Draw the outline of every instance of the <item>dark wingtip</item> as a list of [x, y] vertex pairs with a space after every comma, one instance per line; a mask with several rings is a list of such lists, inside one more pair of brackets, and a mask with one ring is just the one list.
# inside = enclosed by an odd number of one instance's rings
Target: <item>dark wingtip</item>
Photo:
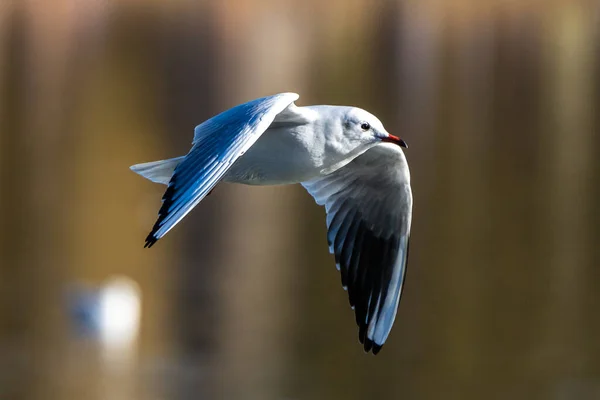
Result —
[[153, 227], [151, 231], [146, 238], [144, 248], [150, 248], [160, 239], [155, 236], [157, 232], [160, 228], [164, 220], [168, 214], [170, 208], [173, 201], [174, 190], [174, 186], [175, 176], [174, 176], [164, 194], [162, 199], [163, 203], [160, 209], [158, 214], [158, 218]]
[[373, 355], [377, 355], [383, 346], [384, 345], [379, 345], [367, 337], [365, 336], [359, 335], [359, 339], [361, 344], [363, 344], [364, 349], [365, 353], [373, 352]]
[[160, 209], [158, 214], [158, 218], [153, 227], [151, 231], [146, 238], [144, 248], [150, 248], [160, 239], [156, 237], [157, 231], [161, 228], [162, 224], [169, 212], [169, 210], [173, 202], [173, 198], [175, 191], [174, 184], [176, 176], [174, 175], [171, 179], [171, 181], [165, 192], [162, 199], [163, 203]]
[[373, 355], [377, 355], [381, 349], [382, 349], [383, 345], [378, 345], [374, 343], [372, 349]]
[[373, 347], [373, 343], [370, 339], [366, 338], [364, 342], [364, 351], [368, 353]]
[[359, 341], [361, 344], [365, 344], [365, 341], [369, 339], [366, 338], [366, 332], [367, 328], [365, 324], [363, 324], [359, 326]]
[[149, 248], [153, 246], [158, 240], [153, 234], [154, 233], [150, 233], [145, 240], [145, 243], [144, 248]]

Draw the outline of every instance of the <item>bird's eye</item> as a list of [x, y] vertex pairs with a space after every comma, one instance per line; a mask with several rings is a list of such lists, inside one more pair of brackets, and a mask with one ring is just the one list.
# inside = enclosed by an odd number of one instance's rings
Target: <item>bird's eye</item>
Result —
[[366, 131], [370, 129], [370, 124], [365, 122], [361, 124], [361, 129], [364, 131]]

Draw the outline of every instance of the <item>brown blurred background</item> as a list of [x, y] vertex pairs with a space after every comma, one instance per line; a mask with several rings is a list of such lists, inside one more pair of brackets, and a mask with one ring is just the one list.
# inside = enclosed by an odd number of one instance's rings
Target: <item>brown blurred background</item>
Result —
[[[0, 399], [347, 399], [599, 399], [600, 393], [600, 4], [595, 0], [312, 1], [58, 0], [0, 0]], [[360, 106], [380, 116], [389, 131], [407, 140], [415, 200], [410, 262], [403, 299], [391, 337], [378, 357], [364, 354], [358, 342], [354, 318], [326, 245], [324, 212], [301, 187], [251, 187], [221, 184], [182, 224], [151, 250], [143, 249], [143, 239], [154, 222], [164, 189], [128, 171], [131, 164], [186, 154], [196, 125], [218, 112], [251, 99], [283, 91], [300, 93], [298, 104], [343, 104]], [[107, 346], [93, 334], [79, 332], [72, 312], [75, 287], [100, 287], [115, 274], [134, 280], [141, 304], [141, 326], [117, 357], [106, 356]]]

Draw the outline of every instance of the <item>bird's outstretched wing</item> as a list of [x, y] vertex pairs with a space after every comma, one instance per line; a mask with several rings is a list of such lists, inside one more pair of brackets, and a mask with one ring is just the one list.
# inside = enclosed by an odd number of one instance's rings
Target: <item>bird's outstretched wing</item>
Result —
[[267, 130], [277, 115], [291, 106], [300, 97], [294, 93], [283, 93], [254, 100], [234, 107], [196, 126], [192, 149], [176, 167], [163, 197], [163, 204], [159, 211], [159, 216], [152, 230], [147, 237], [145, 247], [150, 247], [170, 230], [206, 196], [219, 181], [236, 160], [255, 143], [258, 138]]
[[371, 350], [377, 354], [386, 340], [394, 322], [401, 294], [407, 264], [412, 208], [412, 198], [409, 173], [405, 157], [398, 146], [391, 144], [379, 144], [364, 153], [345, 166], [327, 176], [302, 183], [319, 205], [326, 205], [329, 251], [335, 255], [336, 265], [341, 273], [342, 286], [348, 290], [350, 305], [354, 308], [359, 331], [359, 338], [367, 352]]

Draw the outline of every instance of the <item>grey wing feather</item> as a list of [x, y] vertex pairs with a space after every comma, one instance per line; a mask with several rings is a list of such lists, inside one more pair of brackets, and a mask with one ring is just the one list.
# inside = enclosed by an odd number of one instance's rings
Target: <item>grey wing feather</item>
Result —
[[350, 305], [354, 308], [359, 331], [359, 339], [366, 350], [377, 354], [387, 339], [395, 319], [406, 271], [412, 208], [412, 197], [406, 160], [398, 147], [391, 144], [380, 144], [367, 151], [342, 168], [324, 177], [302, 183], [318, 204], [326, 206], [329, 250], [335, 255], [336, 266], [340, 270], [343, 287], [348, 290]]
[[176, 167], [163, 197], [163, 204], [159, 211], [159, 217], [147, 238], [145, 247], [150, 247], [170, 230], [206, 196], [219, 181], [236, 160], [254, 143], [271, 124], [277, 115], [300, 97], [294, 93], [284, 93], [251, 101], [232, 108], [208, 120], [196, 127], [192, 149]]

